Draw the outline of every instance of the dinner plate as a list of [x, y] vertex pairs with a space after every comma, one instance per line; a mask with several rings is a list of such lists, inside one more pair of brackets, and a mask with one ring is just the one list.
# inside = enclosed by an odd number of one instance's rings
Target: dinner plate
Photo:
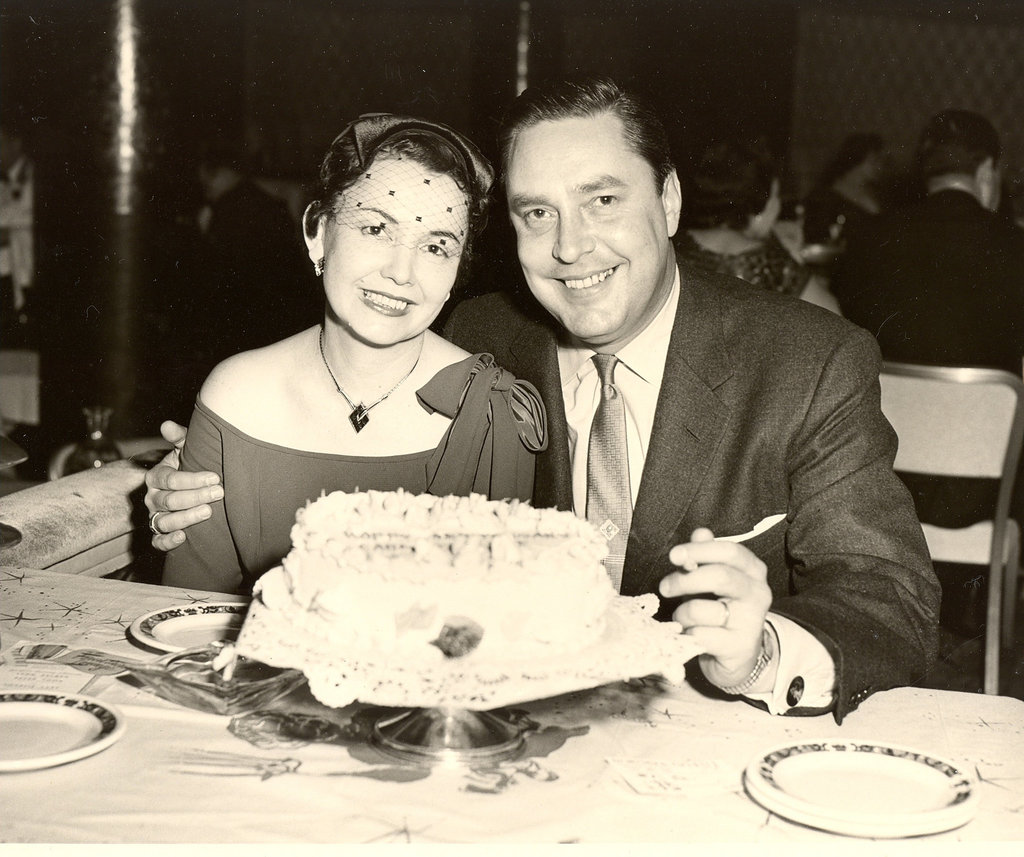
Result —
[[246, 615], [248, 604], [223, 602], [201, 603], [165, 607], [140, 616], [130, 625], [128, 632], [133, 641], [145, 647], [169, 653], [220, 641], [235, 639]]
[[120, 738], [125, 728], [125, 721], [116, 708], [90, 697], [67, 694], [0, 690], [0, 772], [16, 772], [57, 766], [93, 755], [107, 748]]
[[779, 746], [757, 756], [745, 769], [744, 781], [748, 794], [763, 807], [788, 819], [815, 828], [851, 836], [885, 838], [907, 837], [941, 832], [964, 825], [975, 815], [978, 802], [977, 782], [951, 762], [911, 748], [868, 741], [824, 740]]

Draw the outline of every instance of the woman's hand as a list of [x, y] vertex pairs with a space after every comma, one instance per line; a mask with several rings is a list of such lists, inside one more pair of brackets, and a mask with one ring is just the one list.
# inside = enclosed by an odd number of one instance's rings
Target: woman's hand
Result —
[[155, 466], [147, 472], [145, 503], [150, 513], [150, 528], [153, 533], [152, 544], [157, 550], [168, 551], [185, 542], [184, 529], [209, 518], [212, 512], [208, 504], [223, 499], [223, 490], [218, 475], [210, 471], [184, 472], [179, 470], [179, 458], [186, 436], [186, 428], [171, 421], [165, 421], [161, 426], [161, 435], [175, 447]]

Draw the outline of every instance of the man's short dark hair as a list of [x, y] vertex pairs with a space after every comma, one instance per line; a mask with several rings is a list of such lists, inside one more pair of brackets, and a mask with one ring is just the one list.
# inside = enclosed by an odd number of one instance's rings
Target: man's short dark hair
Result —
[[920, 137], [917, 155], [921, 176], [925, 181], [938, 176], [954, 173], [973, 174], [979, 165], [989, 158], [998, 163], [1001, 152], [999, 137], [994, 127], [985, 117], [971, 111], [951, 109], [941, 112], [930, 119]]
[[625, 138], [631, 149], [648, 162], [653, 170], [659, 193], [673, 169], [667, 134], [661, 121], [653, 109], [636, 94], [625, 90], [609, 78], [587, 77], [567, 79], [527, 88], [513, 103], [504, 116], [498, 131], [498, 140], [503, 176], [507, 176], [510, 159], [518, 135], [523, 131], [542, 122], [574, 118], [586, 118], [612, 112], [623, 124]]

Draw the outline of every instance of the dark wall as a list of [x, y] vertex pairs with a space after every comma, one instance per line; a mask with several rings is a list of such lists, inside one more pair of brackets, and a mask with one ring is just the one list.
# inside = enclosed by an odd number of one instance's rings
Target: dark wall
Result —
[[303, 177], [315, 168], [327, 145], [347, 121], [362, 113], [387, 111], [429, 116], [477, 136], [487, 136], [487, 107], [514, 88], [515, 3], [506, 2], [471, 3], [460, 0], [381, 0], [376, 3], [280, 1], [242, 3], [245, 22], [245, 69], [244, 92], [247, 141], [270, 171]]
[[544, 0], [535, 4], [546, 35], [536, 41], [534, 72], [537, 79], [569, 73], [608, 74], [647, 94], [661, 112], [681, 163], [710, 136], [724, 134], [754, 134], [766, 137], [778, 151], [784, 151], [788, 138], [797, 17], [795, 0], [623, 0], [619, 2], [571, 0]]
[[801, 3], [793, 106], [793, 137], [790, 149], [792, 182], [800, 191], [808, 191], [847, 133], [859, 131], [879, 132], [887, 141], [896, 166], [909, 175], [919, 132], [930, 116], [949, 107], [974, 110], [991, 119], [1003, 143], [1003, 165], [1010, 192], [1024, 190], [1024, 56], [1024, 4], [1018, 0], [955, 3], [885, 2], [878, 0], [844, 4], [818, 1]]
[[[372, 4], [304, 0], [300, 2], [264, 2], [246, 3], [247, 31], [246, 110], [250, 143], [261, 150], [269, 169], [297, 173], [308, 167], [345, 118], [366, 110], [401, 110], [423, 113], [467, 131], [491, 154], [496, 117], [516, 93], [515, 47], [519, 8], [517, 0], [470, 2], [463, 0], [381, 0]], [[797, 0], [531, 0], [529, 78], [532, 83], [569, 74], [606, 74], [647, 93], [661, 110], [678, 146], [686, 147], [711, 133], [755, 130], [783, 149], [787, 142], [797, 19]]]

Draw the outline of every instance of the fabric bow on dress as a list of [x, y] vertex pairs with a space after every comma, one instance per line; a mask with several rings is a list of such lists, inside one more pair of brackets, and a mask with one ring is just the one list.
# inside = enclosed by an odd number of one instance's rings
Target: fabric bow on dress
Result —
[[453, 420], [428, 464], [428, 491], [436, 497], [460, 492], [460, 487], [472, 483], [473, 491], [493, 499], [531, 499], [536, 455], [547, 447], [546, 411], [538, 391], [527, 381], [519, 380], [496, 364], [492, 355], [480, 352], [440, 372], [416, 394], [426, 411], [442, 413]]

